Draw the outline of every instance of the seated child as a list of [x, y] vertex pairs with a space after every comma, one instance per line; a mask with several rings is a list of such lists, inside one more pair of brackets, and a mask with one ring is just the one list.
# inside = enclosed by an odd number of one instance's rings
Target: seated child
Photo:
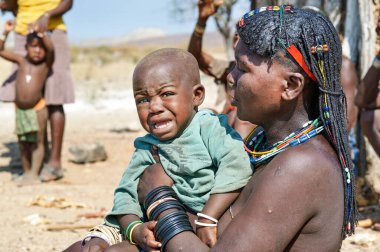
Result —
[[39, 178], [38, 176], [43, 163], [45, 148], [45, 133], [47, 121], [47, 110], [42, 95], [45, 82], [54, 60], [54, 49], [49, 37], [44, 34], [30, 33], [27, 35], [26, 50], [26, 56], [20, 55], [4, 50], [5, 39], [14, 26], [13, 21], [7, 21], [5, 25], [5, 29], [0, 39], [0, 56], [18, 65], [16, 81], [16, 95], [15, 99], [16, 109], [16, 124], [15, 133], [17, 134], [20, 148], [21, 158], [23, 169], [23, 174], [20, 178], [20, 185], [38, 182]]
[[[155, 240], [152, 231], [152, 222], [143, 223], [149, 213], [140, 204], [137, 189], [140, 177], [146, 167], [155, 164], [155, 159], [150, 149], [157, 147], [159, 160], [167, 174], [175, 181], [172, 187], [177, 194], [179, 199], [186, 207], [189, 213], [198, 213], [198, 219], [195, 223], [198, 236], [211, 247], [217, 240], [217, 221], [228, 208], [248, 181], [252, 173], [248, 156], [244, 150], [243, 142], [239, 134], [229, 126], [225, 115], [218, 116], [207, 110], [198, 110], [204, 99], [205, 90], [201, 84], [198, 64], [195, 58], [188, 52], [180, 49], [161, 49], [148, 55], [139, 62], [133, 73], [133, 89], [137, 110], [141, 124], [148, 134], [135, 140], [136, 149], [119, 185], [115, 191], [113, 210], [105, 217], [106, 225], [96, 228], [87, 238], [100, 238], [106, 240], [109, 246], [115, 242], [115, 235], [111, 235], [113, 242], [104, 235], [101, 229], [106, 226], [119, 227], [124, 231], [127, 240], [113, 246], [125, 250], [133, 244], [146, 251], [158, 250], [161, 244]], [[82, 244], [90, 248], [98, 239], [85, 239]]]

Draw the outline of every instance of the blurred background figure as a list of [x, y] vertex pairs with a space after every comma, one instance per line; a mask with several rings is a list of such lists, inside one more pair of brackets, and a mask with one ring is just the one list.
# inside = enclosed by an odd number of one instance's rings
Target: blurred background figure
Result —
[[[65, 113], [63, 108], [63, 104], [74, 103], [74, 88], [70, 70], [70, 56], [69, 45], [66, 31], [66, 27], [62, 17], [66, 12], [70, 10], [73, 4], [73, 0], [7, 0], [1, 4], [2, 10], [8, 11], [12, 11], [16, 17], [15, 38], [14, 51], [19, 54], [25, 55], [25, 44], [27, 32], [34, 31], [40, 33], [49, 32], [55, 49], [55, 59], [52, 70], [47, 80], [45, 88], [44, 98], [48, 108], [48, 113], [50, 125], [51, 141], [51, 150], [49, 154], [47, 163], [43, 167], [40, 176], [41, 181], [49, 181], [59, 179], [63, 177], [61, 155], [65, 123]], [[17, 67], [14, 67], [15, 71], [4, 83], [0, 89], [0, 101], [14, 101], [15, 97], [15, 79]]]
[[[198, 62], [200, 70], [204, 73], [214, 78], [214, 82], [221, 87], [219, 89], [217, 101], [223, 105], [223, 107], [220, 113], [227, 114], [229, 125], [231, 126], [244, 138], [251, 132], [255, 125], [237, 118], [236, 107], [231, 106], [231, 100], [233, 96], [233, 90], [229, 89], [227, 78], [228, 73], [234, 68], [234, 61], [223, 60], [217, 59], [202, 50], [202, 45], [203, 35], [205, 31], [207, 22], [210, 16], [214, 15], [217, 11], [219, 7], [223, 4], [223, 0], [198, 0], [198, 17], [196, 25], [189, 42], [188, 51], [194, 55]], [[238, 39], [236, 33], [233, 38], [232, 46], [236, 43]]]

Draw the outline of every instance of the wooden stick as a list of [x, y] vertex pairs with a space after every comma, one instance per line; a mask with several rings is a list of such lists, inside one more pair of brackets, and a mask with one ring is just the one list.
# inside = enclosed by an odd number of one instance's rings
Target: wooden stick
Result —
[[54, 225], [50, 225], [45, 228], [49, 231], [71, 230], [80, 229], [87, 229], [91, 228], [95, 226], [94, 224], [56, 224]]

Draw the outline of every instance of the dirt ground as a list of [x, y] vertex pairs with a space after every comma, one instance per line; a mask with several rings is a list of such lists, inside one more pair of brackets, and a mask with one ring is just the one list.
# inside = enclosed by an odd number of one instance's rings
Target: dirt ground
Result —
[[[1, 196], [0, 207], [0, 251], [61, 251], [85, 235], [87, 228], [102, 222], [102, 218], [85, 218], [80, 216], [85, 214], [89, 215], [110, 210], [112, 206], [113, 192], [133, 152], [133, 141], [136, 136], [144, 134], [142, 130], [135, 132], [130, 130], [139, 128], [132, 98], [131, 91], [108, 91], [107, 96], [98, 97], [97, 102], [84, 102], [82, 93], [86, 88], [78, 88], [77, 103], [65, 107], [67, 118], [62, 157], [65, 174], [64, 178], [59, 181], [23, 187], [17, 187], [12, 180], [13, 176], [21, 171], [21, 166], [18, 154], [17, 139], [13, 133], [14, 121], [14, 104], [0, 104], [0, 192]], [[106, 161], [83, 165], [76, 164], [69, 162], [68, 147], [80, 144], [97, 142], [104, 145], [109, 157]], [[380, 232], [376, 232], [369, 229], [358, 229], [357, 235], [344, 241], [342, 251], [380, 251]], [[51, 204], [47, 207], [30, 204], [38, 199], [46, 199]], [[216, 94], [216, 89], [209, 86], [208, 91], [212, 94]], [[206, 102], [206, 107], [213, 102]]]

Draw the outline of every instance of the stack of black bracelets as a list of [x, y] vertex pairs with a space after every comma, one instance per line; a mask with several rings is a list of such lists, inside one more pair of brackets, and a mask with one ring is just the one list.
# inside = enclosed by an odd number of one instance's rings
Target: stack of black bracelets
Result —
[[176, 194], [172, 188], [168, 186], [161, 186], [151, 191], [146, 197], [144, 203], [144, 207], [146, 210], [146, 215], [149, 220], [157, 220], [160, 214], [169, 209], [177, 209], [177, 211], [171, 212], [158, 220], [154, 230], [154, 234], [157, 240], [161, 242], [162, 246], [160, 250], [165, 251], [165, 247], [168, 241], [175, 236], [180, 233], [186, 231], [193, 231], [192, 227], [187, 216], [185, 207], [179, 202]]

